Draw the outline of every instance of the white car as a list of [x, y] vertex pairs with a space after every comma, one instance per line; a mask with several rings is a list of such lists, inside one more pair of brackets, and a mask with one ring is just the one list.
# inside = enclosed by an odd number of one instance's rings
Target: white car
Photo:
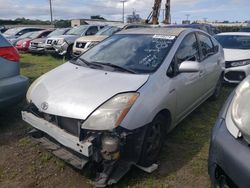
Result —
[[250, 31], [249, 33], [245, 32], [233, 32], [229, 33], [221, 33], [215, 36], [215, 37], [220, 43], [224, 49], [226, 63], [225, 67], [226, 67], [224, 78], [225, 81], [229, 83], [240, 83], [246, 77], [250, 74]]
[[[49, 149], [56, 155], [78, 168], [83, 168], [86, 163], [93, 163], [97, 165], [99, 170], [96, 185], [101, 187], [117, 182], [130, 168], [134, 164], [146, 167], [154, 167], [167, 132], [171, 130], [182, 120], [196, 108], [210, 97], [216, 98], [219, 96], [223, 74], [224, 53], [222, 48], [214, 38], [201, 30], [180, 28], [140, 28], [121, 31], [111, 36], [87, 51], [79, 57], [68, 62], [47, 73], [34, 82], [27, 93], [27, 99], [29, 103], [29, 107], [21, 113], [24, 120], [42, 133], [35, 133], [35, 138], [39, 139]], [[52, 141], [43, 138], [51, 138]]]

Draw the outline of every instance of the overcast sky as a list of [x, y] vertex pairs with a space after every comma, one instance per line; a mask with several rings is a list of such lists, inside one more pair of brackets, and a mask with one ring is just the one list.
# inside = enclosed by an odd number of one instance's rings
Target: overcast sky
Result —
[[[222, 21], [226, 20], [235, 21], [241, 21], [250, 20], [250, 0], [171, 0], [172, 6], [171, 12], [172, 22], [180, 23], [182, 19], [186, 19], [186, 15], [190, 13], [190, 20], [201, 20], [205, 18], [209, 20], [215, 20]], [[54, 15], [55, 20], [56, 19], [88, 18], [92, 15], [101, 15], [107, 19], [116, 20], [121, 20], [122, 16], [122, 5], [119, 0], [52, 0]], [[18, 17], [23, 17], [33, 19], [49, 20], [49, 0], [0, 0], [0, 19], [14, 19]], [[133, 9], [140, 14], [142, 18], [146, 18], [150, 12], [152, 8], [154, 0], [128, 0], [125, 6], [125, 11], [126, 15], [132, 13]]]

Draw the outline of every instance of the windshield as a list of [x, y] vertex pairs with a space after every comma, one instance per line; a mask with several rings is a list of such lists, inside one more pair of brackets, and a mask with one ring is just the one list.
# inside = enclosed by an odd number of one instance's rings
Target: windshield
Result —
[[96, 35], [99, 35], [110, 36], [115, 33], [119, 31], [120, 29], [117, 27], [104, 27], [104, 28], [97, 32]]
[[33, 33], [26, 38], [34, 39], [38, 37], [42, 32], [43, 34], [43, 31], [40, 31], [36, 32], [31, 32]]
[[67, 32], [67, 35], [79, 35], [79, 36], [83, 33], [88, 29], [88, 26], [81, 26], [73, 28]]
[[56, 29], [56, 30], [52, 32], [47, 36], [49, 37], [62, 35], [66, 32], [64, 31], [67, 31], [67, 29]]
[[20, 39], [29, 38], [29, 36], [33, 34], [33, 32], [30, 32], [26, 33], [22, 35], [19, 37], [17, 38]]
[[11, 28], [13, 29], [9, 29], [3, 34], [10, 35], [16, 35], [20, 30], [21, 32], [22, 28]]
[[155, 72], [162, 63], [165, 58], [169, 52], [176, 38], [172, 36], [153, 35], [139, 34], [141, 35], [129, 34], [120, 34], [118, 35], [114, 35], [102, 42], [83, 54], [80, 58], [87, 62], [91, 63], [110, 64], [114, 65], [130, 70], [134, 71], [135, 73], [142, 74]]
[[223, 48], [232, 49], [250, 49], [250, 36], [246, 36], [232, 35], [218, 35], [214, 38], [216, 38], [223, 47]]

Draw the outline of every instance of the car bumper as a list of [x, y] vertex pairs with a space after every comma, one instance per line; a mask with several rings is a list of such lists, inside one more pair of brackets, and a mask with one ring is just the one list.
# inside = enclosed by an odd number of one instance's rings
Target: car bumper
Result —
[[0, 81], [0, 108], [3, 108], [9, 106], [18, 102], [22, 100], [26, 93], [28, 85], [28, 78], [21, 76], [16, 76], [14, 77], [2, 79]]
[[229, 83], [239, 83], [247, 77], [250, 73], [250, 65], [244, 65], [246, 66], [242, 66], [230, 68], [226, 68], [224, 76], [224, 80]]
[[29, 52], [34, 53], [40, 53], [38, 54], [43, 53], [45, 52], [45, 48], [43, 47], [30, 47], [29, 50]]
[[216, 178], [217, 168], [222, 169], [223, 173], [237, 186], [243, 188], [250, 188], [250, 164], [249, 160], [250, 154], [250, 149], [248, 145], [241, 139], [236, 139], [231, 135], [227, 129], [226, 123], [224, 119], [230, 103], [232, 99], [232, 96], [230, 96], [223, 109], [221, 115], [213, 129], [212, 134], [209, 154], [208, 167], [209, 174], [213, 183], [216, 182], [217, 176]]
[[87, 140], [83, 141], [79, 141], [79, 138], [68, 133], [62, 129], [61, 129], [55, 125], [41, 118], [37, 117], [31, 113], [24, 111], [23, 110], [22, 115], [23, 120], [31, 125], [35, 128], [47, 134], [64, 146], [71, 149], [80, 154], [86, 157], [90, 157], [93, 153], [93, 150], [92, 143]]

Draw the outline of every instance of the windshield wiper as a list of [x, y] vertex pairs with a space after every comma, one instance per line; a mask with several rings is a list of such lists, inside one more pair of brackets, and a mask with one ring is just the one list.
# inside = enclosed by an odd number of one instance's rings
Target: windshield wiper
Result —
[[96, 62], [92, 62], [90, 63], [100, 64], [106, 66], [108, 66], [114, 68], [119, 69], [126, 72], [134, 74], [136, 74], [136, 72], [130, 69], [123, 67], [121, 67], [121, 66], [110, 63], [106, 63]]

